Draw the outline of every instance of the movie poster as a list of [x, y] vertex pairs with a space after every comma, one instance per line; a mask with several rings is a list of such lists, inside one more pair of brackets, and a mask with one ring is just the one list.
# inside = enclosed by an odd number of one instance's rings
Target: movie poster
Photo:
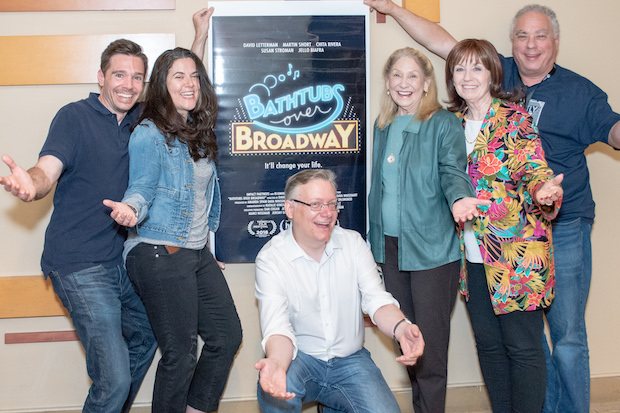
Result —
[[215, 240], [217, 259], [227, 262], [253, 262], [259, 250], [273, 236], [287, 228], [288, 224], [284, 210], [284, 188], [286, 179], [295, 173], [308, 168], [328, 168], [336, 172], [338, 184], [339, 225], [366, 234], [367, 150], [366, 146], [367, 112], [367, 59], [368, 9], [360, 2], [231, 2], [209, 2], [215, 9], [210, 28], [209, 65], [219, 104], [219, 113], [216, 128], [219, 150], [218, 171], [222, 193], [222, 208], [221, 221]]

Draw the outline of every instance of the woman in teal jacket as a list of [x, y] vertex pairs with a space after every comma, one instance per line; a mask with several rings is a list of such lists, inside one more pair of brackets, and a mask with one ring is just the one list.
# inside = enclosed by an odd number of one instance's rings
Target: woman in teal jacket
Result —
[[409, 47], [394, 52], [384, 66], [385, 93], [380, 114], [374, 127], [373, 169], [369, 199], [370, 228], [369, 239], [375, 259], [382, 267], [386, 288], [398, 300], [405, 315], [420, 327], [426, 344], [424, 356], [416, 365], [408, 368], [412, 386], [415, 413], [429, 412], [436, 413], [444, 411], [447, 379], [447, 356], [450, 326], [450, 316], [457, 296], [461, 255], [455, 220], [461, 222], [476, 215], [476, 205], [486, 203], [473, 198], [474, 191], [466, 173], [467, 160], [462, 128], [454, 115], [442, 109], [437, 99], [437, 91], [432, 64], [422, 53]]

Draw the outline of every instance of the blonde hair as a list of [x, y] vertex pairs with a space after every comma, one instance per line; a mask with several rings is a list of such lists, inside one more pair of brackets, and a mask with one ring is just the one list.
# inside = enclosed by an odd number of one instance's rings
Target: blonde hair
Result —
[[[406, 47], [393, 52], [384, 65], [383, 74], [384, 84], [387, 79], [393, 67], [398, 60], [403, 57], [409, 57], [415, 60], [420, 67], [425, 81], [430, 80], [427, 92], [422, 96], [417, 110], [415, 116], [416, 120], [426, 121], [432, 117], [432, 115], [442, 108], [438, 100], [438, 95], [433, 66], [429, 59], [419, 51], [410, 47]], [[393, 121], [397, 113], [398, 107], [391, 97], [387, 93], [387, 89], [384, 85], [384, 91], [381, 103], [379, 116], [377, 122], [377, 126], [382, 129]]]

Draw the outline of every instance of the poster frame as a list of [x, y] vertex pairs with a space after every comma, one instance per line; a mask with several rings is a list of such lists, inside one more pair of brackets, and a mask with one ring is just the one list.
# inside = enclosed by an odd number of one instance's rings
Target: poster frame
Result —
[[[365, 128], [364, 132], [365, 158], [364, 162], [366, 183], [363, 194], [359, 194], [367, 199], [370, 183], [372, 147], [369, 131], [373, 131], [370, 114], [370, 28], [370, 9], [359, 1], [348, 0], [320, 1], [284, 1], [211, 1], [208, 5], [214, 7], [213, 18], [224, 16], [242, 17], [281, 16], [333, 16], [337, 15], [350, 16], [364, 16], [365, 72]], [[207, 54], [206, 58], [207, 68], [210, 78], [214, 80], [215, 64], [214, 66], [213, 24], [209, 26]], [[368, 219], [368, 210], [367, 205], [364, 212], [365, 222], [365, 230], [362, 236], [366, 236], [369, 224]], [[211, 232], [210, 237], [211, 251], [215, 252], [216, 235]]]

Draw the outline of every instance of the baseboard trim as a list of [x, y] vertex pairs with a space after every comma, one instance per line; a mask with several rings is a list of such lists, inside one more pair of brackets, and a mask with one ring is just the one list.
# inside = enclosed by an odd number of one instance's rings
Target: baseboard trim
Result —
[[39, 343], [70, 341], [78, 341], [79, 339], [75, 330], [70, 330], [68, 331], [35, 332], [25, 333], [5, 333], [5, 344], [16, 344]]

